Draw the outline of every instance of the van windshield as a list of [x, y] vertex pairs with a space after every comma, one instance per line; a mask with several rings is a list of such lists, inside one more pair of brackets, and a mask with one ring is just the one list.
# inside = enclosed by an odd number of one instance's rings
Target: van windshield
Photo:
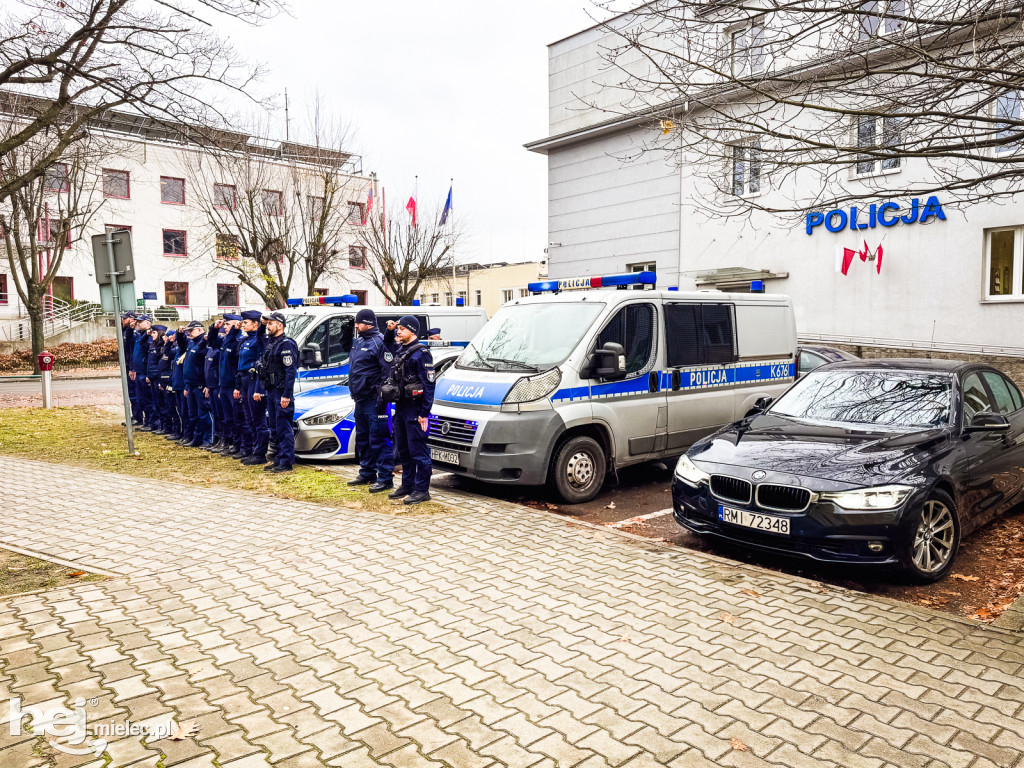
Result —
[[605, 306], [603, 303], [571, 302], [572, 303], [523, 304], [504, 307], [483, 327], [456, 363], [459, 368], [498, 370], [546, 370], [564, 361], [578, 344]]
[[286, 335], [294, 339], [307, 327], [315, 316], [306, 314], [288, 314], [286, 317], [286, 327], [285, 329]]

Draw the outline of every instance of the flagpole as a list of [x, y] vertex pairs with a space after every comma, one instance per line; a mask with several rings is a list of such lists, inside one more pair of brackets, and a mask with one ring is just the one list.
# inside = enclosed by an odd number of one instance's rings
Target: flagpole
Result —
[[[454, 298], [457, 298], [457, 288], [456, 267], [454, 247], [454, 233], [453, 178], [450, 178], [450, 194], [452, 197], [452, 208], [449, 214], [452, 220], [449, 224], [449, 233], [451, 245], [453, 268], [452, 266], [453, 278], [453, 288]], [[466, 303], [468, 304], [469, 295], [467, 286], [467, 292]]]

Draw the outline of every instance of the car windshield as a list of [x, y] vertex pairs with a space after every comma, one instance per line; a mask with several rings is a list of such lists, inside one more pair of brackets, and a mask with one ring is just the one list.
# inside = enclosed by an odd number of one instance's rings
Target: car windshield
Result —
[[920, 428], [947, 424], [950, 418], [952, 385], [952, 377], [920, 372], [877, 369], [873, 370], [825, 370], [812, 372], [792, 386], [769, 410], [773, 414], [813, 421], [846, 423], [904, 428]]
[[502, 308], [479, 332], [457, 362], [459, 368], [497, 370], [521, 370], [530, 372], [548, 369], [565, 360], [593, 324], [605, 305], [591, 302], [554, 302], [513, 305]]
[[315, 319], [315, 316], [306, 314], [288, 314], [286, 317], [286, 335], [294, 339], [298, 337], [303, 330], [309, 325], [311, 321]]

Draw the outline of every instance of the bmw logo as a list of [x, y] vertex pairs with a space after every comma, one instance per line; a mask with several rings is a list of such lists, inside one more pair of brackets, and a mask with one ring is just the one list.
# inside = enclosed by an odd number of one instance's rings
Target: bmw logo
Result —
[[763, 480], [766, 476], [766, 471], [759, 470], [752, 473], [752, 479], [757, 480]]
[[443, 435], [448, 435], [451, 429], [451, 424], [448, 422], [442, 422], [440, 430]]

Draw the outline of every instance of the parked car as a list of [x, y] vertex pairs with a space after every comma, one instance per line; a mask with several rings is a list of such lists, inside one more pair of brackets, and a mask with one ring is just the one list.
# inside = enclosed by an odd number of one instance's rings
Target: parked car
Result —
[[797, 379], [816, 369], [830, 363], [861, 359], [853, 354], [837, 348], [823, 345], [800, 345], [797, 349]]
[[746, 546], [822, 561], [904, 568], [917, 582], [937, 581], [950, 571], [962, 537], [1020, 501], [1024, 490], [1024, 399], [1016, 385], [992, 367], [956, 361], [914, 360], [865, 360], [834, 363], [805, 375], [774, 402], [761, 401], [758, 412], [695, 443], [677, 464], [673, 485], [674, 516], [678, 523], [699, 534], [723, 538]]

